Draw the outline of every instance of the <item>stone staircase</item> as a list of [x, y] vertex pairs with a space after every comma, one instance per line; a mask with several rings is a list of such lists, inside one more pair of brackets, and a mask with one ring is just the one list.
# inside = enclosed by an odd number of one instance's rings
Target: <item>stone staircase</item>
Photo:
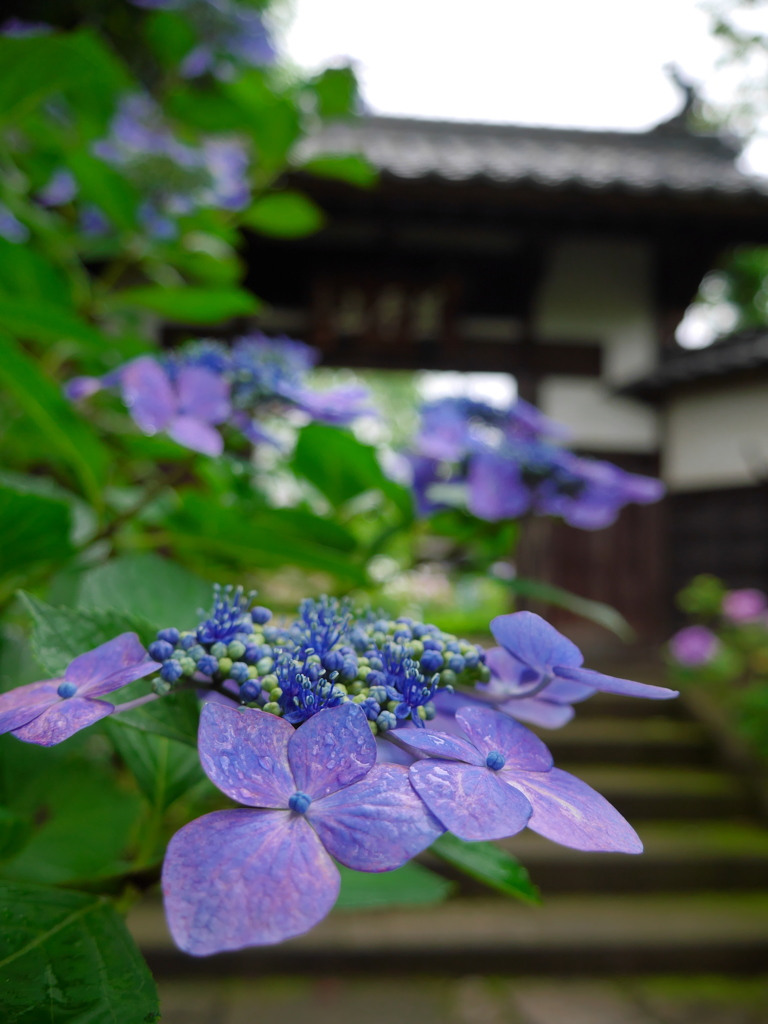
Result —
[[[560, 767], [573, 771], [604, 794], [636, 826], [647, 848], [642, 856], [584, 854], [563, 848], [528, 832], [501, 843], [525, 864], [544, 895], [543, 907], [525, 907], [463, 878], [456, 897], [434, 908], [335, 913], [310, 933], [277, 947], [197, 959], [186, 957], [171, 946], [158, 906], [146, 905], [135, 910], [130, 924], [160, 978], [332, 974], [338, 977], [386, 973], [409, 974], [620, 975], [659, 972], [759, 973], [768, 971], [768, 827], [750, 779], [728, 757], [717, 729], [697, 719], [688, 702], [654, 702], [599, 695], [578, 708], [576, 719], [561, 731], [543, 733]], [[445, 870], [436, 860], [430, 866]]]

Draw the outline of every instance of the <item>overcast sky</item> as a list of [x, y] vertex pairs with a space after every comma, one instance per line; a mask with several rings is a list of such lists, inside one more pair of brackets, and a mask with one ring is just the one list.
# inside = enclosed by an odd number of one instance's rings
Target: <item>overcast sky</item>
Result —
[[[373, 112], [426, 117], [641, 130], [672, 115], [680, 107], [679, 93], [664, 74], [663, 65], [674, 61], [690, 77], [705, 84], [710, 95], [720, 100], [729, 94], [733, 74], [714, 72], [721, 47], [708, 35], [708, 19], [695, 0], [473, 0], [469, 3], [436, 0], [293, 0], [294, 18], [284, 37], [289, 56], [303, 67], [314, 68], [342, 57], [356, 60], [365, 100]], [[752, 158], [753, 164], [768, 171], [768, 155], [757, 149]]]

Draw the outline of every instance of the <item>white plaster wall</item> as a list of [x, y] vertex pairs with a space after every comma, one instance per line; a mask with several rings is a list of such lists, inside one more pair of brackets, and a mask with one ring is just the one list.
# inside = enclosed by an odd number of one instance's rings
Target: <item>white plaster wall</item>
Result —
[[665, 439], [662, 461], [662, 475], [671, 491], [680, 491], [754, 484], [768, 476], [768, 382], [720, 387], [716, 390], [681, 395], [671, 400], [666, 410]]
[[642, 453], [652, 453], [658, 450], [660, 433], [657, 413], [649, 406], [636, 400], [612, 395], [599, 380], [592, 378], [552, 376], [544, 379], [539, 386], [538, 403], [546, 415], [567, 426], [571, 432], [570, 443], [577, 447], [597, 451], [620, 451]]
[[644, 242], [586, 238], [561, 240], [552, 247], [550, 261], [534, 305], [534, 328], [539, 337], [560, 341], [601, 341], [604, 346], [604, 375], [614, 385], [644, 375], [656, 365], [657, 353], [651, 285], [651, 247]]

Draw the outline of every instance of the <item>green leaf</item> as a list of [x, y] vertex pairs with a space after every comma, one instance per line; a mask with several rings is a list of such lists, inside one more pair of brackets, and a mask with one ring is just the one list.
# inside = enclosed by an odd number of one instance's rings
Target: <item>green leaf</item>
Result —
[[261, 304], [255, 296], [245, 290], [237, 288], [210, 289], [193, 287], [164, 288], [157, 285], [124, 290], [111, 296], [110, 301], [115, 307], [136, 307], [148, 310], [166, 319], [187, 324], [212, 324], [239, 316], [253, 315], [258, 312]]
[[363, 492], [376, 489], [385, 490], [389, 483], [380, 466], [375, 449], [358, 441], [350, 432], [313, 422], [302, 429], [299, 435], [293, 458], [293, 468], [321, 491], [336, 507]]
[[70, 283], [63, 273], [33, 248], [12, 243], [0, 237], [0, 289], [11, 299], [19, 299], [61, 307], [71, 306], [72, 300]]
[[349, 184], [362, 188], [371, 188], [378, 182], [378, 171], [363, 157], [356, 155], [329, 155], [314, 158], [301, 165], [298, 170], [320, 177], [343, 181]]
[[526, 903], [537, 904], [541, 902], [539, 891], [531, 882], [527, 870], [514, 858], [490, 842], [465, 842], [450, 833], [444, 833], [430, 848], [431, 852], [467, 874], [506, 895], [514, 897]]
[[32, 832], [32, 824], [28, 817], [16, 813], [5, 807], [0, 807], [0, 861], [4, 861], [16, 855], [26, 844]]
[[0, 574], [10, 575], [36, 567], [43, 563], [56, 563], [64, 560], [73, 552], [69, 541], [70, 531], [70, 508], [65, 502], [29, 493], [20, 492], [0, 484]]
[[612, 632], [626, 642], [631, 642], [635, 635], [634, 630], [624, 617], [615, 609], [607, 604], [582, 597], [552, 584], [518, 577], [501, 581], [517, 595], [539, 601], [559, 607], [598, 624]]
[[131, 728], [123, 728], [122, 716], [114, 718], [104, 720], [102, 726], [153, 808], [160, 813], [205, 777], [200, 764], [196, 747], [158, 735]]
[[268, 194], [256, 200], [253, 204], [243, 215], [243, 223], [265, 235], [286, 238], [297, 238], [314, 233], [323, 226], [325, 218], [322, 210], [311, 200], [303, 194], [293, 191], [283, 191]]
[[29, 112], [48, 97], [75, 83], [82, 72], [82, 67], [76, 47], [72, 46], [68, 37], [63, 35], [23, 38], [0, 38], [0, 67], [4, 68], [0, 82], [0, 122], [7, 122], [18, 118]]
[[139, 194], [123, 175], [103, 161], [84, 151], [74, 151], [68, 158], [68, 165], [77, 180], [81, 197], [96, 204], [116, 226], [125, 230], [133, 230], [136, 226], [136, 211], [139, 200]]
[[390, 871], [378, 873], [367, 873], [353, 870], [340, 865], [341, 883], [340, 895], [335, 906], [336, 910], [355, 910], [381, 907], [434, 905], [446, 899], [453, 888], [452, 883], [416, 863], [411, 862], [400, 868]]
[[106, 642], [124, 632], [137, 631], [145, 644], [154, 638], [155, 631], [144, 621], [109, 609], [85, 611], [51, 606], [30, 594], [20, 591], [20, 599], [34, 620], [31, 644], [35, 657], [52, 678], [63, 674], [66, 667], [73, 658]]
[[[119, 714], [109, 719], [110, 726], [166, 738], [196, 748], [199, 717], [199, 706], [195, 694], [188, 690], [174, 693]], [[120, 701], [126, 701], [147, 692], [146, 680], [119, 690]]]
[[266, 175], [282, 170], [290, 150], [302, 134], [302, 119], [293, 98], [277, 94], [261, 69], [253, 69], [240, 75], [231, 82], [221, 83], [219, 87], [228, 100], [241, 109], [238, 127], [251, 133], [258, 156], [258, 171]]
[[120, 916], [107, 900], [82, 893], [16, 883], [0, 883], [0, 987], [4, 1024], [147, 1024], [160, 1018], [157, 990], [148, 968]]
[[169, 67], [175, 68], [195, 45], [197, 37], [193, 28], [185, 18], [172, 11], [157, 10], [150, 13], [146, 19], [144, 26], [145, 36], [149, 45], [161, 62]]
[[212, 585], [177, 564], [151, 553], [124, 555], [83, 573], [77, 607], [83, 610], [111, 609], [144, 620], [159, 629], [172, 625], [182, 630], [193, 628], [199, 621], [198, 609], [208, 609], [211, 602]]
[[358, 92], [358, 87], [354, 69], [350, 66], [327, 69], [314, 80], [311, 87], [316, 96], [318, 112], [322, 118], [333, 118], [344, 117], [354, 113]]
[[[0, 365], [0, 382], [14, 397], [37, 427], [47, 438], [52, 448], [72, 469], [80, 480], [84, 492], [97, 509], [103, 505], [101, 487], [105, 480], [108, 460], [106, 450], [88, 425], [76, 415], [55, 384], [42, 373], [34, 361], [26, 355], [12, 338], [0, 334], [0, 345], [3, 349]], [[0, 303], [0, 321], [2, 316]]]
[[48, 302], [42, 304], [38, 301], [25, 299], [7, 298], [3, 295], [0, 299], [0, 326], [22, 338], [48, 343], [72, 340], [78, 342], [94, 353], [101, 353], [110, 343], [98, 330], [69, 310]]

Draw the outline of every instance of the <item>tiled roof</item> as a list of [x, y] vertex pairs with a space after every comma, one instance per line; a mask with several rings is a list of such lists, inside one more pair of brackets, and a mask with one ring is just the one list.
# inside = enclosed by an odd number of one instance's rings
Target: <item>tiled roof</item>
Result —
[[301, 158], [337, 153], [360, 152], [383, 174], [399, 179], [439, 179], [456, 182], [476, 179], [503, 184], [527, 184], [555, 188], [567, 186], [596, 190], [609, 188], [642, 192], [665, 191], [740, 197], [768, 195], [768, 182], [741, 174], [734, 165], [736, 149], [718, 137], [692, 134], [675, 119], [645, 133], [564, 129], [366, 116], [353, 121], [333, 123], [303, 144]]
[[720, 340], [708, 348], [692, 351], [685, 351], [664, 360], [657, 369], [643, 378], [622, 387], [621, 393], [647, 399], [658, 398], [675, 386], [768, 366], [768, 330], [759, 328], [741, 332]]

